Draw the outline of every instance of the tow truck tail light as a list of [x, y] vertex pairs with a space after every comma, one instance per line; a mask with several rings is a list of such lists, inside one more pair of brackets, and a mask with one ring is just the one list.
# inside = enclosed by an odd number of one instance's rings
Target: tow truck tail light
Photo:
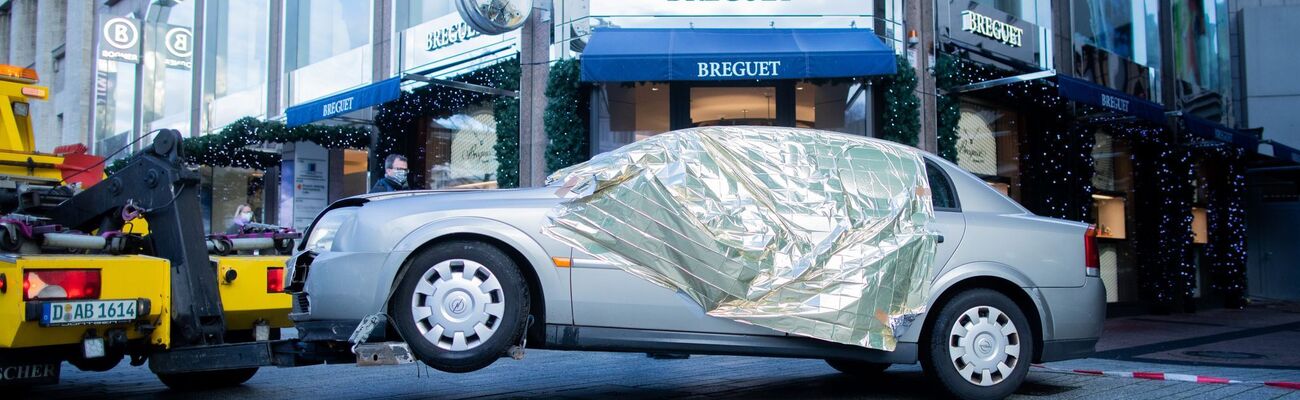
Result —
[[1084, 240], [1085, 262], [1085, 275], [1089, 277], [1096, 277], [1100, 276], [1100, 266], [1098, 250], [1096, 243], [1097, 229], [1095, 225], [1090, 225], [1085, 234]]
[[267, 293], [280, 293], [284, 291], [284, 267], [271, 267], [267, 269]]
[[98, 299], [100, 295], [101, 283], [101, 275], [99, 270], [91, 269], [59, 269], [55, 270], [28, 270], [24, 272], [23, 286], [24, 300], [45, 299]]

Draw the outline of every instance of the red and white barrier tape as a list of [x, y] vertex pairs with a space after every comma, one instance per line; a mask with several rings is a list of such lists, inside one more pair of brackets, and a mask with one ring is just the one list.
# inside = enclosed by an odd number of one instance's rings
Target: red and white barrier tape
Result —
[[1033, 364], [1035, 368], [1058, 372], [1088, 375], [1168, 381], [1175, 381], [1216, 384], [1251, 384], [1290, 389], [1300, 390], [1300, 382], [1282, 381], [1245, 381], [1207, 376], [1157, 372], [1144, 372], [1110, 371], [1079, 369], [1066, 369], [1051, 367], [1040, 364]]

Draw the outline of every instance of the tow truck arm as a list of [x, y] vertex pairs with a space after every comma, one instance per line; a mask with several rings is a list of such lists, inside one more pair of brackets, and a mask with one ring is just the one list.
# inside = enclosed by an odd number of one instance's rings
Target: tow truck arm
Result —
[[203, 227], [198, 194], [200, 179], [198, 173], [187, 168], [183, 162], [182, 135], [176, 130], [165, 129], [158, 132], [150, 145], [133, 156], [125, 167], [102, 182], [79, 193], [55, 207], [49, 214], [55, 223], [84, 232], [98, 231], [101, 235], [121, 230], [131, 218], [142, 217], [148, 222], [149, 234], [143, 237], [144, 245], [152, 249], [152, 254], [170, 261], [172, 292], [170, 310], [172, 329], [171, 341], [173, 348], [224, 344], [225, 325], [216, 272], [209, 259]]

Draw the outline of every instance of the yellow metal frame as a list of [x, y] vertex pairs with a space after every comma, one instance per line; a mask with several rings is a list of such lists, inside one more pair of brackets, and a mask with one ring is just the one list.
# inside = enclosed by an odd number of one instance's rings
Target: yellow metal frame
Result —
[[[283, 293], [266, 293], [268, 268], [280, 268], [282, 273], [288, 256], [211, 256], [217, 263], [219, 290], [222, 302], [227, 330], [250, 330], [260, 321], [267, 321], [271, 327], [281, 328], [293, 326], [288, 317], [292, 307], [292, 300], [290, 295]], [[236, 278], [228, 283], [225, 279], [226, 272], [230, 270], [236, 271]]]
[[[84, 255], [23, 255], [14, 260], [0, 261], [0, 273], [5, 276], [7, 289], [0, 296], [0, 348], [22, 348], [80, 343], [88, 329], [94, 329], [99, 336], [106, 330], [121, 328], [126, 329], [128, 340], [147, 339], [150, 344], [166, 348], [170, 345], [170, 263], [165, 259], [138, 255], [116, 256]], [[46, 327], [40, 326], [38, 321], [26, 321], [26, 303], [23, 299], [22, 286], [24, 271], [32, 269], [87, 269], [99, 269], [101, 274], [101, 300], [149, 299], [151, 305], [148, 317], [143, 319], [155, 327], [147, 336], [133, 323]]]
[[32, 99], [44, 100], [49, 92], [48, 88], [31, 84], [4, 80], [0, 80], [0, 174], [18, 178], [60, 181], [63, 177], [57, 166], [63, 164], [63, 158], [52, 155], [35, 153], [34, 139], [29, 108], [29, 116], [19, 116], [14, 113], [14, 104], [20, 102], [31, 104]]

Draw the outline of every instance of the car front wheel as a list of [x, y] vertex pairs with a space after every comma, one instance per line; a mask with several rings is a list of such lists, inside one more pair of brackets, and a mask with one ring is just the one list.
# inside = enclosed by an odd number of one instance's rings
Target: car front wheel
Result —
[[409, 263], [390, 306], [392, 318], [399, 333], [419, 358], [434, 369], [450, 372], [468, 372], [484, 368], [499, 358], [523, 336], [525, 327], [523, 323], [529, 313], [529, 295], [527, 285], [514, 261], [495, 246], [476, 241], [453, 241], [438, 244], [417, 254]]
[[966, 399], [999, 399], [1008, 396], [1017, 389], [1026, 377], [1034, 349], [1032, 328], [1018, 306], [1003, 294], [988, 289], [975, 289], [959, 293], [943, 306], [929, 334], [927, 350], [922, 354], [922, 366], [932, 378], [937, 379], [945, 390], [955, 397]]

